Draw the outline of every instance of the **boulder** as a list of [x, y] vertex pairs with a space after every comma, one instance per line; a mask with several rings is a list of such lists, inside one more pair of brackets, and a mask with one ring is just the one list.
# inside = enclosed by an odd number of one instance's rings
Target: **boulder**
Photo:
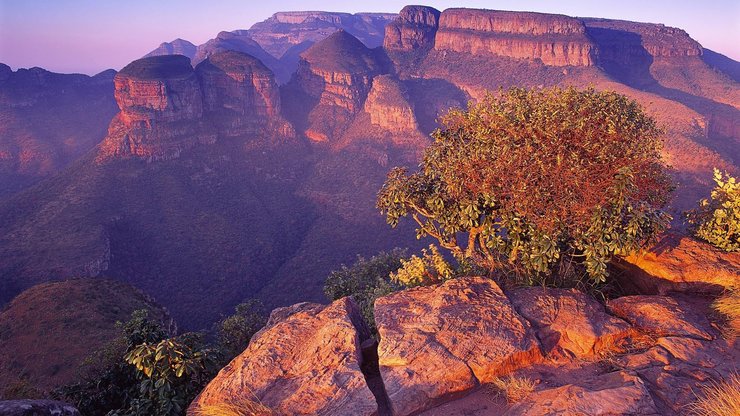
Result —
[[539, 360], [541, 356], [538, 342], [529, 324], [517, 314], [506, 296], [492, 280], [478, 277], [453, 279], [440, 285], [414, 288], [379, 298], [375, 304], [375, 317], [380, 339], [378, 354], [380, 370], [392, 410], [397, 415], [412, 414], [433, 406], [452, 396], [464, 394], [479, 384], [488, 382], [498, 376]]
[[709, 244], [678, 233], [666, 233], [652, 248], [626, 257], [617, 264], [626, 272], [622, 278], [624, 285], [633, 286], [641, 294], [666, 294], [670, 292], [684, 292], [693, 293], [700, 292], [716, 294], [729, 287], [740, 285], [740, 252], [730, 253], [719, 250]]
[[612, 313], [628, 321], [643, 331], [656, 336], [683, 336], [711, 340], [716, 337], [717, 331], [712, 328], [706, 316], [708, 309], [707, 305], [701, 302], [684, 298], [661, 296], [638, 295], [621, 297], [610, 301], [607, 306]]
[[557, 354], [564, 352], [569, 355], [577, 357], [593, 355], [605, 350], [630, 334], [631, 327], [627, 322], [606, 313], [604, 307], [591, 297], [575, 289], [553, 289], [536, 287], [518, 289], [508, 294], [517, 311], [533, 325], [545, 351]]
[[658, 415], [659, 413], [644, 383], [640, 378], [624, 372], [616, 372], [599, 376], [592, 380], [586, 380], [580, 385], [570, 384], [533, 393], [521, 402], [514, 405], [503, 415], [507, 416], [575, 415]]
[[6, 401], [0, 401], [0, 415], [5, 416], [80, 416], [80, 412], [73, 406], [69, 404], [57, 401], [49, 400], [10, 400]]
[[371, 415], [377, 412], [377, 403], [365, 380], [360, 368], [362, 364], [361, 342], [369, 337], [369, 333], [354, 302], [349, 298], [343, 298], [327, 306], [309, 303], [302, 303], [273, 311], [265, 328], [255, 334], [247, 349], [224, 368], [206, 387], [191, 405], [187, 413], [194, 416], [201, 410], [220, 404], [257, 401], [280, 415]]

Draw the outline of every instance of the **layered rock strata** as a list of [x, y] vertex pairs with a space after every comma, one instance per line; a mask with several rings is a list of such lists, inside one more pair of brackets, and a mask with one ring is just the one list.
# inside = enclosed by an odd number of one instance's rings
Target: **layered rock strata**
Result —
[[566, 16], [535, 13], [464, 9], [448, 9], [440, 14], [439, 27], [435, 39], [434, 50], [461, 52], [477, 55], [493, 55], [519, 59], [537, 59], [546, 65], [559, 66], [592, 66], [596, 64], [596, 47], [587, 34], [584, 24], [578, 19]]
[[382, 75], [373, 79], [372, 86], [365, 102], [364, 109], [370, 116], [371, 123], [382, 128], [387, 131], [398, 134], [413, 134], [417, 132], [419, 127], [412, 107], [409, 100], [407, 91], [399, 81], [390, 75]]
[[405, 52], [428, 49], [434, 47], [434, 40], [439, 23], [440, 11], [430, 7], [422, 6], [406, 6], [401, 11], [397, 19], [385, 26], [385, 36], [383, 44], [384, 48], [388, 51], [401, 51]]

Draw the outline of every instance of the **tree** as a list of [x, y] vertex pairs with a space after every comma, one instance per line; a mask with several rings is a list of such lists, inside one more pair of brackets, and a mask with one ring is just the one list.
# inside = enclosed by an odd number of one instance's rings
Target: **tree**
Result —
[[529, 284], [558, 275], [577, 281], [588, 275], [595, 282], [605, 281], [607, 263], [613, 255], [628, 253], [646, 244], [668, 225], [670, 217], [661, 211], [670, 193], [670, 180], [661, 161], [660, 131], [637, 103], [617, 93], [569, 88], [528, 89], [514, 88], [495, 95], [489, 94], [477, 104], [470, 104], [466, 110], [451, 110], [441, 121], [441, 127], [432, 134], [434, 141], [425, 152], [418, 172], [410, 173], [404, 168], [393, 168], [379, 193], [377, 205], [393, 227], [403, 217], [409, 216], [418, 224], [417, 237], [432, 236], [461, 262], [471, 262], [501, 276], [513, 276]]
[[254, 334], [258, 331], [266, 324], [267, 320], [263, 304], [258, 300], [254, 299], [250, 299], [236, 306], [235, 310], [235, 314], [221, 321], [218, 327], [218, 333], [219, 343], [224, 354], [226, 363], [238, 355], [245, 350]]
[[698, 208], [687, 213], [689, 222], [693, 227], [694, 234], [698, 237], [725, 251], [740, 251], [740, 185], [735, 178], [726, 173], [723, 174], [715, 167], [713, 180], [717, 184], [711, 192], [710, 199], [701, 199]]

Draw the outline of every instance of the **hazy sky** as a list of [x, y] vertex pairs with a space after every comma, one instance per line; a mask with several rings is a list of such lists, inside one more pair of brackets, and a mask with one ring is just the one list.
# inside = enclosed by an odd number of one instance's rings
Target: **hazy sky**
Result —
[[[108, 68], [119, 69], [129, 62], [142, 56], [162, 43], [180, 37], [199, 45], [223, 30], [247, 29], [254, 23], [265, 19], [277, 11], [305, 10], [398, 12], [407, 2], [390, 0], [357, 1], [224, 0], [0, 0], [0, 61], [14, 68], [39, 66], [57, 72], [77, 72], [93, 74]], [[740, 61], [740, 0], [603, 0], [507, 0], [491, 1], [459, 0], [428, 0], [421, 3], [438, 8], [461, 7], [532, 11], [567, 14], [572, 16], [613, 18], [665, 24], [682, 28], [705, 47]]]

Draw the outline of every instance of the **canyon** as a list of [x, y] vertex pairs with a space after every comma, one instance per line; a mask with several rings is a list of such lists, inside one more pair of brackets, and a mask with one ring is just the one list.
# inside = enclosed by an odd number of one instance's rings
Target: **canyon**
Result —
[[738, 175], [740, 104], [736, 62], [705, 49], [682, 30], [653, 24], [530, 13], [406, 6], [399, 14], [279, 13], [249, 29], [222, 33], [199, 47], [180, 40], [166, 44], [117, 72], [109, 71], [93, 77], [53, 74], [38, 68], [14, 71], [0, 65], [0, 118], [9, 121], [0, 127], [0, 172], [4, 191], [0, 188], [0, 305], [37, 284], [76, 277], [110, 277], [138, 287], [164, 306], [185, 329], [205, 329], [245, 298], [260, 298], [270, 309], [302, 301], [323, 302], [322, 285], [327, 273], [343, 264], [398, 246], [418, 249], [428, 242], [416, 240], [412, 223], [391, 230], [375, 207], [376, 194], [391, 166], [415, 166], [441, 114], [500, 88], [558, 86], [615, 90], [639, 101], [665, 131], [665, 156], [678, 186], [670, 206], [676, 231], [682, 230], [681, 213], [709, 194], [712, 167]]

